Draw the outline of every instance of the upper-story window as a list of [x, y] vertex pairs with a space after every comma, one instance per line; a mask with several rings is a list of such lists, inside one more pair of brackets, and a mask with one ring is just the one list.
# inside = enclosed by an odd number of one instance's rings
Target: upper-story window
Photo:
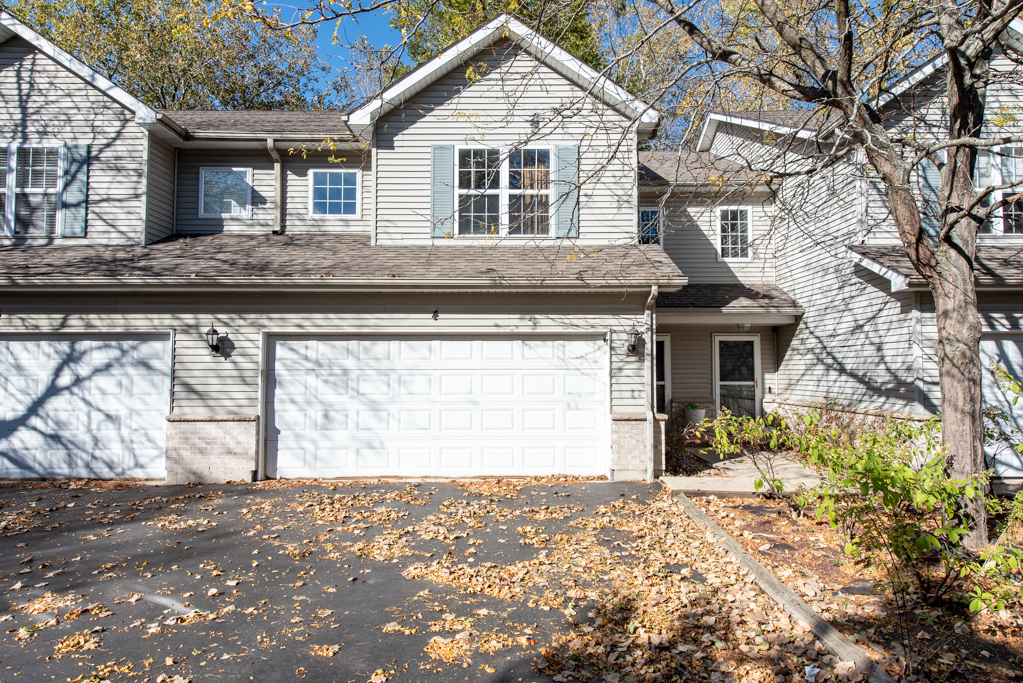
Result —
[[[978, 155], [975, 184], [979, 189], [1011, 183], [1022, 183], [1014, 187], [994, 191], [985, 202], [986, 205], [1023, 191], [1023, 147], [1014, 146], [997, 148], [993, 153], [986, 150], [979, 151]], [[1023, 201], [1015, 201], [998, 210], [981, 226], [980, 233], [990, 235], [1023, 235]]]
[[323, 171], [313, 171], [310, 175], [310, 215], [326, 217], [354, 217], [359, 215], [359, 209], [358, 193], [359, 187], [359, 171], [329, 170]]
[[504, 157], [498, 149], [476, 148], [464, 148], [457, 151], [457, 176], [458, 188], [457, 211], [457, 235], [482, 235], [545, 236], [550, 234], [551, 194], [551, 151], [546, 148], [513, 150]]
[[749, 248], [750, 242], [750, 218], [751, 210], [747, 207], [723, 207], [718, 209], [719, 254], [722, 260], [746, 260], [750, 258]]
[[201, 168], [200, 173], [199, 217], [224, 217], [247, 218], [251, 216], [252, 168]]
[[641, 244], [649, 244], [660, 243], [663, 237], [662, 218], [662, 214], [659, 207], [647, 207], [639, 209], [639, 240]]
[[56, 236], [58, 228], [57, 222], [61, 172], [61, 148], [56, 146], [21, 146], [17, 148], [14, 156], [13, 211], [13, 231], [15, 236]]

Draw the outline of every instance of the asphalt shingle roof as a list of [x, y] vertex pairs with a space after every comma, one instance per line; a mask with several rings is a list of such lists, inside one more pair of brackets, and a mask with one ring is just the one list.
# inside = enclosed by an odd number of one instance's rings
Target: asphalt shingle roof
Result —
[[756, 311], [760, 310], [801, 309], [797, 301], [776, 285], [761, 285], [755, 288], [740, 284], [690, 284], [676, 292], [659, 294], [656, 305], [658, 309], [720, 309]]
[[[978, 284], [1001, 284], [1006, 283], [1023, 284], [1023, 245], [1001, 246], [984, 244], [977, 246], [975, 264], [976, 277]], [[923, 281], [910, 262], [902, 245], [848, 245], [850, 250], [913, 281]]]
[[749, 171], [739, 164], [708, 152], [668, 151], [640, 151], [639, 156], [639, 176], [641, 184], [662, 185], [697, 185], [728, 180], [746, 180], [749, 176]]
[[169, 118], [192, 134], [233, 133], [278, 135], [285, 134], [333, 135], [348, 138], [352, 134], [346, 123], [347, 112], [327, 110], [287, 111], [242, 110], [160, 110], [161, 114]]
[[403, 280], [485, 280], [500, 284], [553, 285], [567, 283], [613, 286], [681, 283], [682, 274], [659, 245], [577, 246], [567, 242], [510, 244], [506, 241], [491, 245], [443, 244], [439, 245], [371, 246], [367, 236], [325, 235], [217, 235], [175, 236], [145, 247], [92, 245], [51, 247], [19, 246], [0, 248], [0, 283], [77, 279], [85, 283], [94, 278], [151, 278], [244, 279], [289, 278], [382, 279], [398, 284]]

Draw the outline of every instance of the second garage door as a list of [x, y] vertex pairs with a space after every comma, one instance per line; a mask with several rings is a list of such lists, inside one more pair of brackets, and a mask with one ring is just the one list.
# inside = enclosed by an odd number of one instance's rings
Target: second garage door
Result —
[[558, 473], [597, 475], [605, 473], [607, 353], [603, 339], [325, 338], [317, 339], [279, 339], [271, 343], [268, 384], [267, 472], [272, 477], [536, 475]]

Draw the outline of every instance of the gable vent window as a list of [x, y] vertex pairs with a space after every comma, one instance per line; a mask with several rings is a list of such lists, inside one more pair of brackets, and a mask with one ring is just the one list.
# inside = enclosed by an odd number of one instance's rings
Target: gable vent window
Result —
[[639, 214], [639, 239], [641, 244], [655, 244], [660, 242], [662, 237], [662, 218], [661, 209], [654, 207], [648, 208], [641, 208]]
[[14, 220], [14, 234], [20, 236], [55, 236], [57, 232], [58, 195], [60, 184], [60, 147], [18, 147], [16, 154], [14, 191], [15, 195]]
[[719, 215], [720, 259], [728, 260], [743, 260], [749, 258], [750, 229], [750, 210], [746, 208], [720, 208]]
[[357, 171], [332, 171], [312, 171], [311, 176], [311, 201], [310, 212], [312, 216], [323, 217], [356, 217], [359, 212], [358, 201], [359, 175]]

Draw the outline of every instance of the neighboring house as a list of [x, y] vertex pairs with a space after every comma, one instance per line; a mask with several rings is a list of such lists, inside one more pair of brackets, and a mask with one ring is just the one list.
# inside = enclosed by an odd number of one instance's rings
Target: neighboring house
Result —
[[653, 310], [657, 294], [685, 286], [686, 278], [658, 244], [638, 243], [637, 149], [658, 131], [659, 113], [510, 17], [500, 17], [393, 85], [382, 95], [354, 112], [154, 111], [0, 11], [0, 162], [4, 230], [0, 250], [0, 397], [0, 477], [97, 476], [164, 477], [177, 482], [284, 476], [452, 476], [568, 473], [646, 479], [659, 467], [663, 418], [654, 415]]
[[[836, 117], [797, 111], [744, 111], [709, 115], [695, 154], [659, 155], [641, 186], [645, 205], [656, 206], [656, 197], [664, 197], [659, 218], [668, 227], [675, 221], [698, 229], [664, 232], [663, 245], [691, 283], [677, 293], [662, 294], [658, 301], [658, 334], [670, 334], [672, 399], [714, 409], [722, 405], [752, 413], [789, 406], [800, 410], [824, 400], [853, 411], [886, 411], [915, 416], [932, 415], [940, 410], [934, 303], [928, 287], [909, 262], [894, 227], [881, 183], [871, 178], [861, 157], [852, 152], [845, 163], [808, 179], [790, 178], [771, 188], [748, 179], [803, 168], [807, 161], [841, 143]], [[1008, 206], [985, 227], [977, 249], [977, 287], [983, 326], [981, 353], [986, 365], [997, 361], [1023, 379], [1023, 203]], [[926, 139], [942, 129], [944, 60], [940, 56], [903, 80], [880, 109], [888, 126], [911, 138]], [[1021, 103], [1013, 59], [999, 55], [994, 61], [995, 80], [989, 90], [990, 135], [1021, 132], [1013, 114]], [[1005, 146], [981, 154], [977, 180], [982, 186], [1023, 178], [1023, 146]], [[1023, 460], [1008, 448], [990, 447], [988, 457], [998, 479], [1023, 484]], [[924, 227], [935, 235], [938, 222], [927, 199], [941, 182], [935, 166], [925, 163], [915, 182], [924, 207]], [[1023, 429], [1023, 408], [1014, 405], [986, 372], [983, 390], [986, 403], [1011, 413]], [[741, 347], [730, 341], [748, 335], [760, 345], [752, 363], [723, 363]], [[1023, 22], [1017, 19], [1003, 37], [1009, 48], [1023, 52]], [[701, 194], [711, 198], [711, 216], [699, 212]], [[706, 394], [708, 371], [713, 379], [713, 393]], [[733, 319], [750, 330], [737, 335]], [[734, 382], [736, 372], [754, 385]], [[735, 314], [754, 313], [750, 321]]]

